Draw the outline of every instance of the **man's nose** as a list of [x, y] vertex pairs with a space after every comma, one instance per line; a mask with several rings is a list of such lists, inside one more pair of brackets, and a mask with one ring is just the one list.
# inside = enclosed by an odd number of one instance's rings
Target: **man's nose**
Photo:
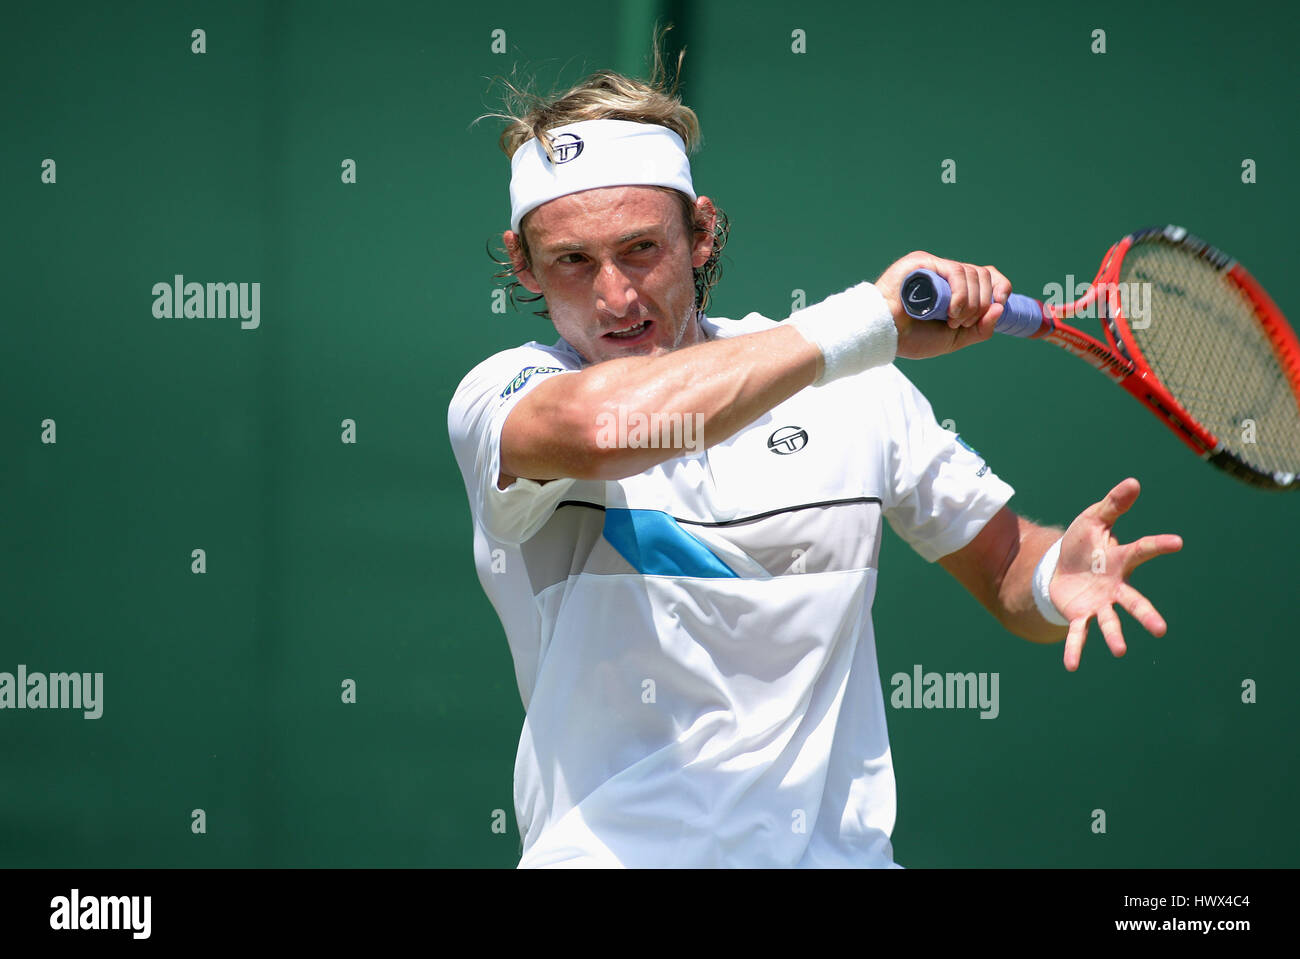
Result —
[[628, 276], [613, 262], [606, 262], [600, 266], [596, 280], [597, 308], [619, 318], [626, 314], [636, 298], [636, 292]]

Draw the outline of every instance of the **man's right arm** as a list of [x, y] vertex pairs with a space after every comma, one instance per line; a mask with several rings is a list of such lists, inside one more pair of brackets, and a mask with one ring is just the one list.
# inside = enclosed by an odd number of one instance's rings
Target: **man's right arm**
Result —
[[[548, 379], [523, 397], [502, 426], [499, 488], [506, 489], [520, 476], [543, 482], [563, 477], [594, 480], [614, 480], [632, 476], [681, 454], [683, 450], [662, 446], [638, 449], [625, 443], [602, 442], [603, 423], [624, 422], [633, 414], [689, 417], [697, 424], [694, 449], [703, 449], [722, 441], [822, 376], [824, 355], [790, 320], [776, 329], [698, 344], [654, 357], [628, 357], [604, 361], [575, 374]], [[942, 259], [918, 250], [896, 261], [875, 281], [873, 295], [882, 296], [896, 326], [896, 355], [907, 358], [925, 358], [944, 354], [990, 338], [1012, 285], [998, 270]], [[948, 324], [913, 321], [903, 310], [899, 293], [905, 275], [919, 266], [934, 270], [947, 279], [953, 291]]]
[[701, 449], [723, 441], [773, 407], [814, 382], [821, 373], [822, 352], [791, 325], [783, 325], [771, 330], [697, 344], [654, 357], [624, 357], [601, 362], [574, 374], [550, 378], [527, 393], [509, 415], [502, 428], [500, 489], [508, 487], [519, 476], [541, 481], [565, 477], [611, 480], [635, 475], [684, 452], [675, 448], [635, 448], [607, 441], [607, 422], [627, 422], [633, 412], [698, 423], [694, 448]]

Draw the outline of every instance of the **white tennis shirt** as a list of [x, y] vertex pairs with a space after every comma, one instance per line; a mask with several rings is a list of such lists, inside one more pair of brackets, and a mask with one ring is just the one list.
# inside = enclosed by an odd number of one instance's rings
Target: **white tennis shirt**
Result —
[[[893, 364], [801, 391], [725, 441], [618, 481], [518, 480], [507, 490], [497, 489], [501, 427], [514, 405], [541, 381], [584, 366], [563, 339], [550, 347], [535, 342], [496, 354], [474, 368], [459, 385], [449, 409], [449, 436], [470, 497], [478, 576], [505, 629], [526, 714], [515, 764], [514, 800], [524, 848], [520, 866], [732, 867], [892, 867], [895, 786], [871, 616], [883, 519], [928, 562], [966, 545], [1014, 493], [975, 452], [937, 423], [927, 400]], [[710, 339], [771, 329], [776, 323], [753, 312], [740, 321], [700, 317]]]

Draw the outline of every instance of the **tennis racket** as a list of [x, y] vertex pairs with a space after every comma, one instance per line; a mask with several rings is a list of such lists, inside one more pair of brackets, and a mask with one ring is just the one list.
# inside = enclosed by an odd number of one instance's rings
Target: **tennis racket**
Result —
[[[1109, 249], [1092, 284], [1080, 299], [1059, 305], [1012, 293], [996, 325], [996, 332], [1053, 343], [1089, 363], [1127, 390], [1200, 457], [1245, 483], [1271, 490], [1300, 490], [1300, 343], [1276, 304], [1242, 265], [1179, 226], [1147, 228], [1125, 236]], [[947, 320], [950, 292], [947, 281], [930, 270], [910, 272], [902, 287], [903, 308], [915, 319]], [[1062, 321], [1093, 312], [1101, 319], [1101, 341]], [[1063, 302], [1075, 294], [1067, 289]]]

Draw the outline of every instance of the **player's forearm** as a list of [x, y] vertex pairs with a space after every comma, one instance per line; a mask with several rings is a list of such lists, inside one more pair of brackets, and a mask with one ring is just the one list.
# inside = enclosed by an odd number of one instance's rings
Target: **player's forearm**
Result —
[[717, 444], [810, 384], [820, 375], [822, 353], [792, 326], [782, 326], [771, 330], [702, 343], [655, 357], [625, 357], [600, 363], [571, 376], [557, 377], [535, 389], [509, 418], [503, 435], [502, 470], [506, 474], [544, 480], [562, 476], [610, 480], [635, 475], [663, 461]]
[[1053, 643], [1065, 640], [1069, 628], [1048, 622], [1039, 612], [1033, 596], [1032, 585], [1036, 568], [1046, 551], [1065, 533], [1061, 529], [1038, 526], [1022, 519], [1020, 542], [1000, 585], [998, 593], [999, 619], [1007, 630], [1028, 641], [1040, 643]]

